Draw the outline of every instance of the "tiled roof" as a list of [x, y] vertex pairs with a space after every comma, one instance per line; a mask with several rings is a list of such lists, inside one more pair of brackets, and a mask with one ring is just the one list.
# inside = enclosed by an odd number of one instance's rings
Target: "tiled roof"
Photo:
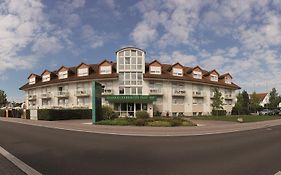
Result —
[[257, 96], [259, 100], [259, 102], [262, 102], [267, 95], [269, 93], [256, 93]]
[[[93, 80], [110, 79], [114, 79], [118, 78], [118, 73], [116, 73], [116, 63], [112, 63], [112, 74], [99, 74], [99, 65], [101, 64], [89, 64], [90, 68], [89, 72], [89, 76], [78, 77], [77, 74], [77, 67], [69, 67], [69, 73], [68, 78], [64, 79], [58, 79], [57, 75], [58, 71], [58, 70], [52, 72], [53, 76], [50, 81], [44, 82], [40, 81], [35, 83], [36, 84], [29, 85], [28, 83], [19, 88], [21, 89], [19, 90], [25, 90], [31, 88], [60, 83], [77, 81], [81, 80]], [[220, 81], [216, 82], [212, 81], [207, 77], [203, 76], [202, 79], [194, 79], [191, 73], [193, 69], [194, 68], [190, 67], [183, 66], [183, 76], [173, 76], [171, 71], [173, 66], [174, 65], [166, 64], [161, 64], [162, 66], [162, 71], [161, 75], [154, 74], [150, 74], [148, 69], [149, 63], [146, 63], [146, 73], [143, 75], [144, 79], [161, 79], [166, 80], [164, 79], [175, 80], [180, 80], [185, 81], [212, 85], [217, 86], [221, 86], [226, 88], [235, 89], [240, 89], [240, 87], [234, 83], [230, 84], [226, 84], [224, 81]], [[208, 74], [209, 72], [210, 71], [202, 70], [203, 75]], [[222, 75], [225, 76], [226, 74]]]

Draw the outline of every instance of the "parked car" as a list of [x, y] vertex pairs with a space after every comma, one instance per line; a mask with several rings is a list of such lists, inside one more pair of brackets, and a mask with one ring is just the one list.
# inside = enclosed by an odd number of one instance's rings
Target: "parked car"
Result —
[[278, 109], [273, 109], [272, 111], [272, 115], [280, 115], [281, 113], [281, 111]]
[[273, 111], [268, 109], [264, 109], [261, 111], [259, 111], [259, 115], [273, 115]]

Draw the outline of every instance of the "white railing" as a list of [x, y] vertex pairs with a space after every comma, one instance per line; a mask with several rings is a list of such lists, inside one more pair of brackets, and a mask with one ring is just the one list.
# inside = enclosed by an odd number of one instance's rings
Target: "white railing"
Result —
[[105, 95], [109, 95], [113, 94], [113, 90], [111, 89], [104, 89], [103, 93], [101, 94]]
[[173, 89], [173, 95], [177, 95], [184, 96], [186, 93], [187, 92], [183, 89]]
[[193, 91], [193, 97], [204, 97], [205, 95], [206, 94], [202, 91]]
[[89, 96], [90, 94], [88, 91], [84, 90], [77, 90], [76, 92], [76, 96]]
[[161, 95], [162, 94], [162, 90], [157, 88], [150, 88], [149, 90], [149, 94], [154, 95]]
[[57, 96], [58, 97], [68, 97], [69, 96], [69, 92], [63, 91], [58, 91]]
[[41, 98], [44, 99], [51, 98], [52, 94], [49, 92], [47, 93], [43, 93], [41, 94]]
[[36, 100], [36, 97], [38, 96], [34, 95], [28, 95], [28, 100]]

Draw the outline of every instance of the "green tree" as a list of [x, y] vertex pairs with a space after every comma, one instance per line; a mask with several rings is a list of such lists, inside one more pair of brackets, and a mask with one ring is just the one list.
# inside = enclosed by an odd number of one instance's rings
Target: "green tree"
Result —
[[250, 95], [250, 110], [251, 112], [255, 112], [256, 113], [260, 107], [259, 100], [258, 96], [257, 96], [256, 92], [252, 92], [254, 93]]
[[237, 98], [237, 100], [235, 104], [235, 105], [232, 110], [232, 114], [236, 115], [240, 115], [242, 111], [243, 103], [243, 98], [241, 93], [239, 92], [236, 98]]
[[217, 89], [219, 88], [215, 88], [213, 89], [214, 97], [211, 105], [214, 111], [215, 110], [223, 109], [223, 100], [222, 93]]
[[276, 89], [274, 87], [269, 94], [269, 102], [268, 107], [271, 108], [277, 108], [280, 102], [280, 98]]
[[250, 99], [249, 101], [249, 96], [247, 92], [247, 91], [244, 90], [242, 93], [242, 100], [243, 98], [242, 105], [242, 114], [246, 114], [246, 115], [250, 113], [249, 109]]
[[6, 105], [7, 103], [7, 94], [6, 96], [5, 91], [1, 90], [0, 91], [0, 107], [2, 107]]

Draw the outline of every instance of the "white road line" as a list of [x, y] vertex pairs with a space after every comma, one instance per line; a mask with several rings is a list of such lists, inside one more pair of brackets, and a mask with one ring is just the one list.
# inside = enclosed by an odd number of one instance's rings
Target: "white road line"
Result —
[[15, 165], [25, 173], [28, 175], [43, 175], [37, 171], [20, 160], [11, 154], [3, 148], [0, 145], [0, 154], [1, 154]]

